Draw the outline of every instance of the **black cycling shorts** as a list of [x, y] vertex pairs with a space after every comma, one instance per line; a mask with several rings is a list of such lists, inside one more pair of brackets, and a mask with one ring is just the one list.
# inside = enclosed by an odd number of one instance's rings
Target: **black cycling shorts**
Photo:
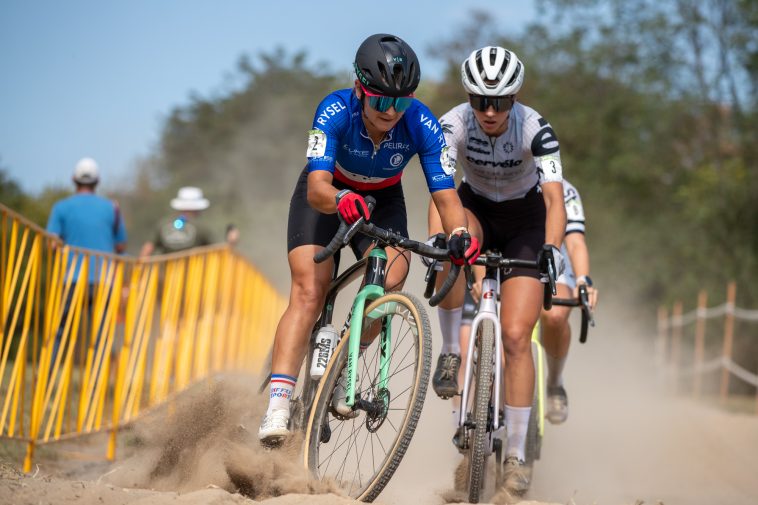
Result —
[[[307, 200], [307, 183], [308, 171], [306, 167], [301, 174], [298, 180], [290, 202], [287, 236], [287, 242], [288, 252], [302, 245], [319, 245], [324, 247], [328, 245], [338, 229], [340, 222], [337, 214], [324, 214], [312, 208]], [[370, 191], [354, 191], [364, 197], [371, 196], [376, 200], [376, 206], [370, 217], [370, 221], [380, 227], [408, 237], [406, 207], [401, 182], [386, 188]], [[359, 233], [351, 241], [350, 245], [357, 258], [361, 258], [371, 245], [373, 240], [367, 236]], [[353, 189], [335, 179], [331, 183], [338, 189]]]
[[[483, 231], [482, 251], [497, 250], [506, 258], [515, 258], [535, 261], [545, 241], [545, 229], [546, 211], [543, 196], [536, 186], [523, 198], [498, 202], [494, 202], [484, 197], [475, 194], [467, 183], [463, 182], [458, 188], [458, 193], [464, 207], [472, 212], [481, 224]], [[518, 276], [527, 276], [540, 279], [539, 271], [531, 269], [516, 269], [506, 272], [502, 280]]]

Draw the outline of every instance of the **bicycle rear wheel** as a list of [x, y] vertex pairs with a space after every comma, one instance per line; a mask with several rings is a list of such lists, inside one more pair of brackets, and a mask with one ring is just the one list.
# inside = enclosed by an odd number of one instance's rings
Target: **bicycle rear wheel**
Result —
[[478, 350], [475, 377], [476, 382], [473, 406], [470, 419], [474, 424], [473, 432], [469, 445], [469, 470], [468, 487], [470, 503], [478, 503], [480, 494], [483, 487], [486, 468], [486, 460], [489, 452], [488, 443], [488, 433], [493, 373], [493, 359], [495, 331], [494, 322], [484, 319], [479, 326], [477, 338]]
[[389, 343], [389, 375], [386, 389], [379, 387], [380, 357], [380, 338], [376, 339], [359, 357], [356, 396], [380, 406], [373, 414], [357, 409], [358, 416], [352, 419], [340, 418], [330, 407], [334, 388], [347, 361], [348, 337], [341, 340], [316, 391], [306, 430], [304, 456], [306, 465], [317, 479], [331, 478], [341, 485], [350, 497], [367, 502], [373, 501], [386, 485], [402, 460], [416, 427], [425, 398], [431, 367], [431, 332], [428, 317], [421, 304], [414, 296], [404, 293], [389, 293], [372, 302], [365, 310], [362, 325], [364, 335], [373, 324], [381, 323], [390, 328]]

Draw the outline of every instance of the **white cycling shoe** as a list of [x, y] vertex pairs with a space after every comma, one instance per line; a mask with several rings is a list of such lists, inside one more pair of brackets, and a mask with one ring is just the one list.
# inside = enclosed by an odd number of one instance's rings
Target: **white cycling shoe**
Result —
[[261, 443], [265, 445], [274, 445], [281, 442], [290, 435], [289, 424], [290, 413], [288, 409], [275, 409], [263, 417], [258, 433], [258, 437]]
[[568, 403], [566, 391], [563, 386], [556, 386], [554, 387], [548, 387], [547, 408], [546, 417], [551, 424], [560, 424], [566, 421], [568, 414]]

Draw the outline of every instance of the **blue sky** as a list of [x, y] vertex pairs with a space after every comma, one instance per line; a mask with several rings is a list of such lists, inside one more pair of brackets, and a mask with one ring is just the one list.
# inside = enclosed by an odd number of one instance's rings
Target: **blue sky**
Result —
[[174, 107], [185, 103], [192, 92], [206, 97], [223, 88], [241, 54], [252, 56], [281, 46], [289, 52], [306, 49], [311, 62], [327, 62], [334, 71], [349, 70], [356, 47], [368, 35], [379, 32], [391, 32], [404, 37], [419, 53], [425, 77], [437, 78], [442, 70], [424, 52], [436, 39], [448, 40], [469, 11], [479, 8], [491, 12], [497, 21], [518, 31], [534, 17], [534, 0], [520, 2], [489, 0], [387, 1], [372, 3], [339, 0], [316, 3], [227, 0], [209, 1], [192, 0], [68, 1], [3, 0], [0, 4], [0, 164], [27, 191], [36, 192], [49, 185], [67, 186], [76, 160], [89, 155], [99, 162], [104, 187], [113, 186], [127, 180], [138, 158], [149, 153], [157, 140], [162, 121]]

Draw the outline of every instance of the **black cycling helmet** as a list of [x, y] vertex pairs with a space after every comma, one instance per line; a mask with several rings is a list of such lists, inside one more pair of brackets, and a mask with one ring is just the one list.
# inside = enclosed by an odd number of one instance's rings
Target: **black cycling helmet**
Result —
[[396, 36], [388, 34], [376, 34], [367, 38], [357, 50], [354, 65], [358, 79], [367, 89], [378, 94], [395, 97], [408, 96], [416, 90], [420, 80], [420, 66], [416, 55], [412, 48], [403, 40]]

